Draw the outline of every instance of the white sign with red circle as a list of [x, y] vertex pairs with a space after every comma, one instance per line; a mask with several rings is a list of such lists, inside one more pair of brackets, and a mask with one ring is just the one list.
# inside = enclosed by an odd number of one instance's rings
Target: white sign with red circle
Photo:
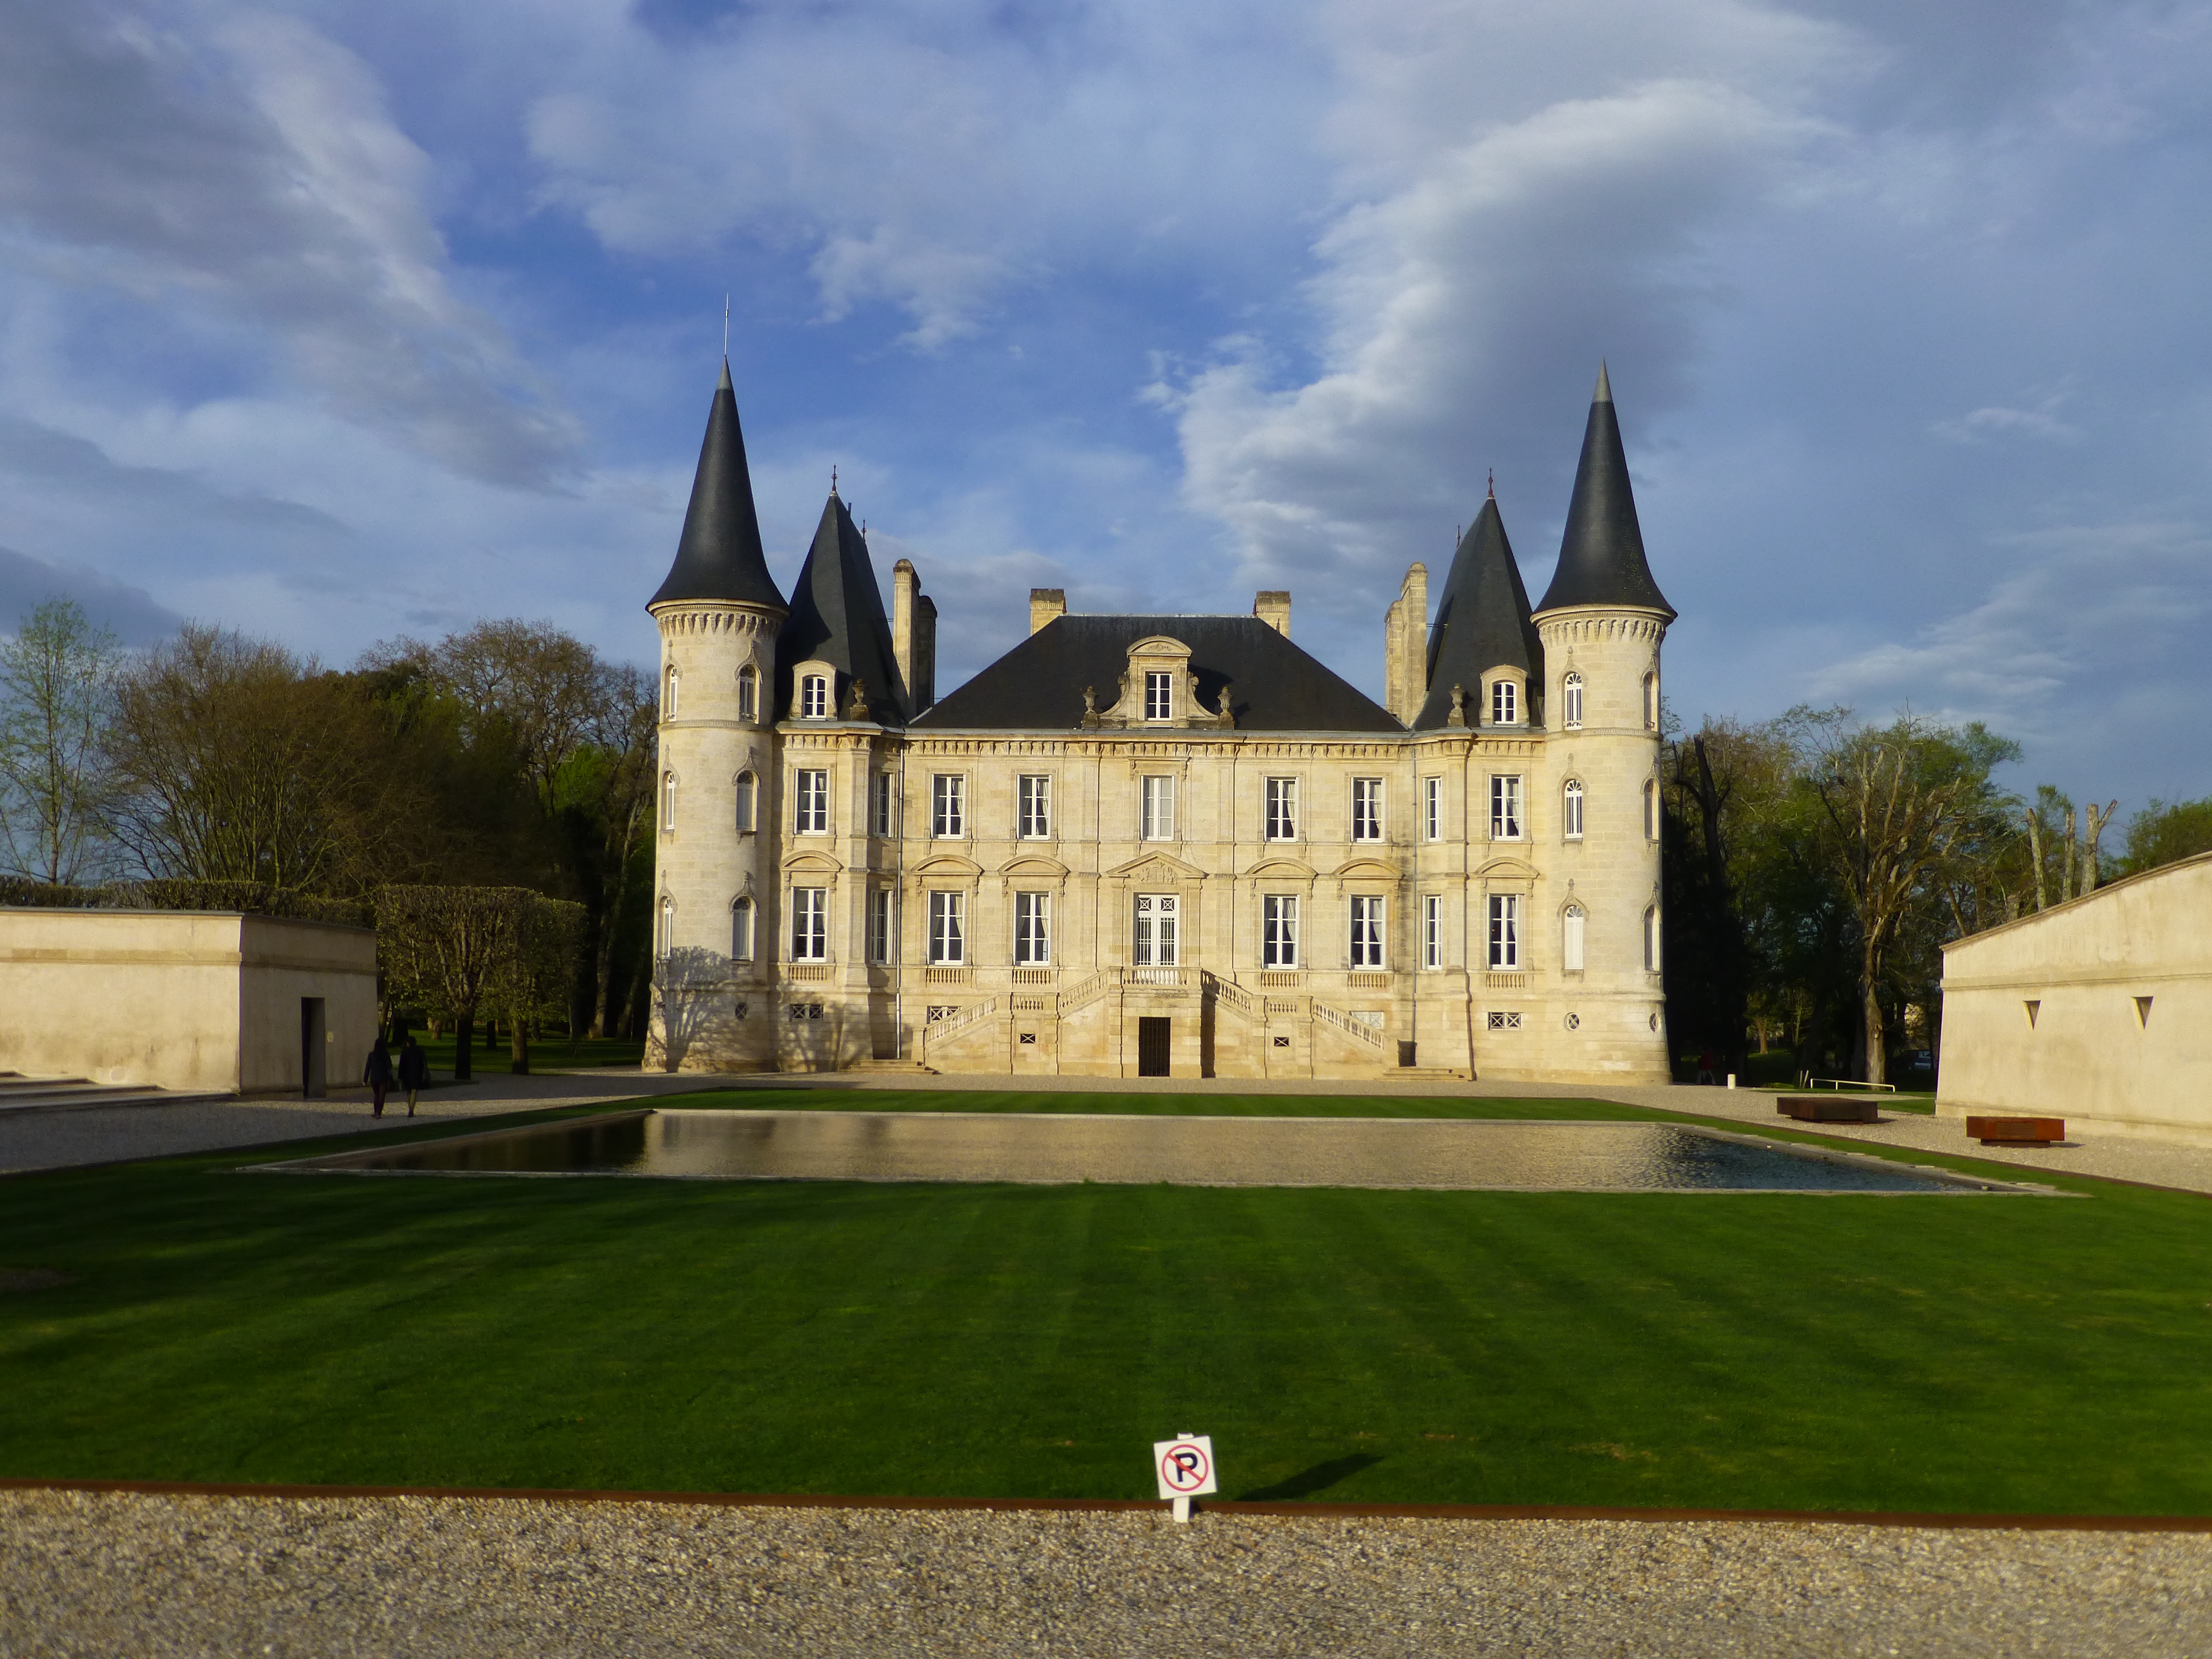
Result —
[[1156, 1443], [1153, 1447], [1159, 1497], [1164, 1499], [1187, 1499], [1197, 1496], [1215, 1493], [1218, 1491], [1210, 1437], [1182, 1434], [1168, 1442]]

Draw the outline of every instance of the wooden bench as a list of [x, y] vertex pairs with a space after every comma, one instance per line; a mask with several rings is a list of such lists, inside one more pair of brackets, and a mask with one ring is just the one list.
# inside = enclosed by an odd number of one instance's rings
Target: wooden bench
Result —
[[2064, 1139], [2065, 1127], [2063, 1119], [2027, 1117], [1968, 1116], [1966, 1120], [1966, 1134], [1985, 1145], [2057, 1143]]
[[1777, 1097], [1777, 1112], [1801, 1121], [1820, 1121], [1879, 1122], [1876, 1100], [1867, 1097], [1796, 1095]]

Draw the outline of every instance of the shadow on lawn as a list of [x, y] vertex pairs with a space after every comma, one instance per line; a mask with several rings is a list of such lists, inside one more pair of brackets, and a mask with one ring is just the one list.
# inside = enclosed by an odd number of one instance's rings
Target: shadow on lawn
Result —
[[1281, 1501], [1306, 1498], [1328, 1488], [1383, 1461], [1377, 1455], [1354, 1454], [1320, 1463], [1272, 1486], [1242, 1492], [1239, 1501]]

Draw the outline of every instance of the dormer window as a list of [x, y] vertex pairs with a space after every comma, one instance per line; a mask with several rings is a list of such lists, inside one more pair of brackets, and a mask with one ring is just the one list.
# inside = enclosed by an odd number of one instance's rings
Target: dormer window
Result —
[[1170, 672], [1148, 672], [1145, 674], [1144, 718], [1149, 721], [1163, 721], [1171, 720], [1174, 714], [1172, 689], [1173, 677]]
[[802, 719], [827, 720], [830, 714], [830, 681], [826, 676], [809, 675], [802, 679], [800, 701]]
[[1492, 682], [1492, 720], [1494, 725], [1509, 726], [1519, 723], [1519, 700], [1517, 682], [1502, 676]]

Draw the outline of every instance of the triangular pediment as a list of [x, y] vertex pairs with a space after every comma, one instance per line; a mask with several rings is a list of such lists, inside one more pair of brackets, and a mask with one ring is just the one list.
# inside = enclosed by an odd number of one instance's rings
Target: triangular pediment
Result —
[[1144, 854], [1106, 872], [1110, 877], [1130, 880], [1186, 881], [1204, 879], [1205, 872], [1198, 867], [1164, 854], [1156, 852]]

